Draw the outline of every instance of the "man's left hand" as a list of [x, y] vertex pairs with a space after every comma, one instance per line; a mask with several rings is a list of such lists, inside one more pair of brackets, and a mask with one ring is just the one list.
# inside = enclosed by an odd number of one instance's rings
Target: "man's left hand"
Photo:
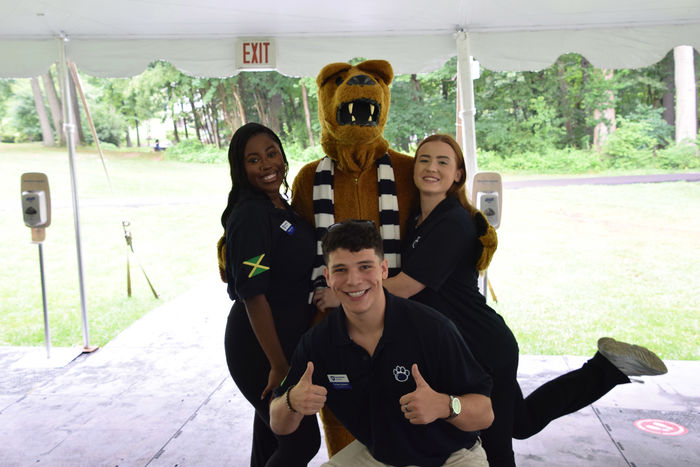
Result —
[[449, 395], [438, 393], [432, 389], [419, 372], [418, 366], [414, 363], [411, 370], [416, 384], [416, 391], [403, 395], [399, 400], [400, 408], [406, 419], [413, 424], [428, 424], [440, 418], [445, 418], [450, 415], [449, 408]]

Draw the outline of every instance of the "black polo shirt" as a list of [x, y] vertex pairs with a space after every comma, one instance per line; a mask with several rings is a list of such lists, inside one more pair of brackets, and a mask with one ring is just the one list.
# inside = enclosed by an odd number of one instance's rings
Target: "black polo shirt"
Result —
[[314, 363], [313, 383], [328, 388], [327, 405], [349, 432], [365, 445], [377, 460], [393, 465], [440, 466], [455, 451], [473, 446], [478, 433], [462, 431], [445, 421], [438, 420], [426, 425], [412, 425], [403, 415], [399, 402], [400, 397], [415, 390], [416, 386], [410, 369], [416, 362], [422, 375], [431, 387], [438, 392], [455, 395], [471, 393], [490, 395], [491, 381], [474, 359], [453, 323], [432, 309], [421, 304], [385, 293], [387, 301], [383, 334], [372, 356], [351, 340], [348, 334], [345, 315], [341, 308], [335, 310], [324, 320], [304, 335], [293, 356], [289, 373], [282, 386], [275, 391], [276, 396], [282, 395], [290, 385], [297, 382], [305, 371], [308, 360]]
[[271, 308], [278, 336], [286, 354], [291, 355], [301, 335], [308, 329], [315, 310], [308, 302], [311, 284], [311, 273], [315, 256], [316, 243], [313, 229], [295, 213], [286, 202], [283, 209], [277, 209], [266, 194], [252, 191], [243, 193], [228, 218], [226, 230], [226, 272], [229, 296], [233, 300], [244, 299], [260, 294], [264, 294]]
[[414, 219], [409, 223], [402, 253], [402, 272], [426, 286], [423, 290], [410, 298], [438, 310], [456, 324], [472, 353], [485, 370], [490, 373], [492, 369], [518, 359], [518, 346], [514, 336], [501, 316], [488, 306], [485, 298], [478, 289], [476, 264], [482, 252], [483, 247], [478, 238], [475, 223], [472, 217], [455, 197], [448, 197], [437, 205], [425, 220], [416, 227]]

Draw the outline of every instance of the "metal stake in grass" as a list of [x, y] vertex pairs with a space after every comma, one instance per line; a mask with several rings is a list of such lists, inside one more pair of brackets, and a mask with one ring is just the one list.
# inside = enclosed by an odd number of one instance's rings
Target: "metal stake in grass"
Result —
[[141, 270], [155, 298], [158, 299], [159, 297], [152, 284], [145, 270], [136, 257], [133, 247], [133, 238], [131, 232], [127, 228], [131, 223], [127, 220], [123, 220], [122, 225], [124, 230], [124, 234], [126, 242], [127, 277], [127, 291], [128, 297], [131, 297], [131, 285], [130, 262], [130, 258], [132, 257]]

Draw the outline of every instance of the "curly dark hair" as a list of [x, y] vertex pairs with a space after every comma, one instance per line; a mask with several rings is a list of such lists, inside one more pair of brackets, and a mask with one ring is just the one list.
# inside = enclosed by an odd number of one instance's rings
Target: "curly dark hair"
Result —
[[382, 260], [384, 256], [383, 244], [381, 236], [374, 222], [370, 220], [361, 220], [351, 219], [339, 223], [333, 224], [327, 231], [322, 240], [322, 249], [324, 260], [327, 265], [330, 253], [338, 249], [345, 249], [354, 252], [370, 248], [374, 250], [378, 258]]

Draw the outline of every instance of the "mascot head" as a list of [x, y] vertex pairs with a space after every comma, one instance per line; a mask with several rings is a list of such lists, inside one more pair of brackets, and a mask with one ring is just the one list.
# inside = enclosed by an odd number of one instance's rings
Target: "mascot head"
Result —
[[317, 76], [319, 111], [319, 118], [322, 129], [322, 145], [326, 154], [337, 162], [342, 169], [359, 172], [385, 153], [389, 145], [383, 137], [383, 131], [387, 120], [390, 103], [390, 93], [389, 86], [393, 79], [393, 69], [388, 62], [381, 60], [368, 60], [354, 66], [347, 63], [333, 63], [324, 67]]

